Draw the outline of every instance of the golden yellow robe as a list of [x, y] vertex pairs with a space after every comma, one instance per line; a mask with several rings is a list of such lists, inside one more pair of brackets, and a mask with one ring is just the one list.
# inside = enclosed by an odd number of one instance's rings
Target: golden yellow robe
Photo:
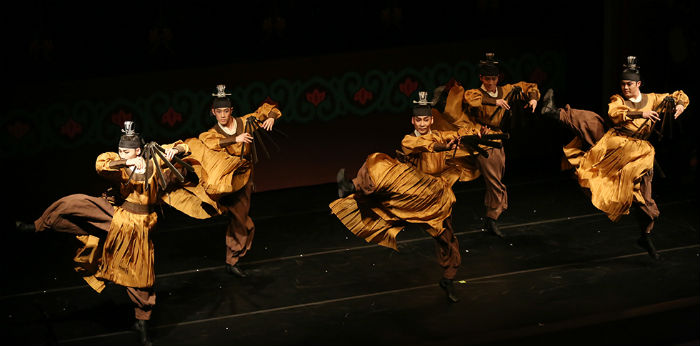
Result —
[[[651, 130], [653, 122], [633, 115], [648, 110], [654, 110], [668, 94], [650, 94], [643, 94], [640, 102], [635, 104], [619, 95], [612, 96], [609, 104], [608, 113], [609, 117], [616, 126], [608, 130], [605, 134], [582, 158], [576, 172], [581, 186], [590, 189], [594, 206], [606, 213], [611, 220], [616, 221], [623, 215], [629, 214], [629, 210], [633, 202], [644, 203], [644, 199], [640, 190], [640, 182], [643, 176], [653, 169], [655, 151], [653, 146], [645, 139], [637, 138], [630, 135], [635, 133], [644, 138]], [[681, 91], [677, 91], [670, 95], [675, 99], [677, 104], [681, 104], [687, 107], [690, 99]]]
[[396, 243], [396, 236], [405, 227], [406, 223], [416, 223], [427, 224], [432, 236], [437, 236], [445, 230], [443, 223], [451, 214], [452, 206], [456, 200], [448, 182], [443, 178], [425, 174], [409, 164], [401, 162], [383, 153], [370, 154], [365, 163], [369, 176], [377, 188], [371, 195], [352, 194], [329, 203], [331, 210], [352, 233], [367, 241], [397, 250]]
[[[158, 202], [162, 191], [156, 179], [155, 167], [149, 162], [149, 167], [144, 174], [134, 173], [129, 180], [131, 169], [110, 165], [114, 161], [120, 161], [119, 154], [112, 152], [100, 154], [96, 161], [96, 172], [111, 182], [119, 184], [120, 195], [125, 202], [114, 207], [114, 213], [107, 236], [103, 244], [94, 236], [76, 236], [84, 245], [76, 255], [77, 270], [84, 274], [84, 279], [95, 291], [102, 292], [105, 279], [126, 287], [144, 288], [151, 287], [154, 281], [154, 253], [153, 244], [150, 238], [150, 230], [156, 225], [157, 215], [151, 207]], [[130, 203], [140, 208], [152, 210], [135, 213], [127, 210], [126, 204]], [[185, 152], [189, 150], [185, 144], [178, 142], [173, 145], [163, 145], [166, 149], [178, 145], [181, 151]], [[158, 159], [167, 180], [171, 181], [174, 177], [168, 173], [169, 169]], [[96, 270], [93, 276], [82, 272]], [[144, 188], [147, 179], [149, 183], [148, 189]]]
[[[495, 109], [495, 99], [482, 103], [483, 95], [479, 88], [465, 91], [461, 85], [457, 84], [450, 88], [446, 101], [444, 112], [441, 113], [433, 108], [434, 123], [432, 128], [443, 131], [463, 131], [464, 135], [471, 135], [479, 133], [488, 134], [494, 134], [503, 133], [500, 129], [487, 126], [482, 123], [480, 116], [487, 117], [483, 114], [492, 114]], [[459, 173], [459, 181], [473, 181], [482, 175], [474, 159], [478, 152], [471, 152], [470, 155], [461, 156], [449, 160], [449, 165], [457, 169]], [[514, 85], [521, 86], [534, 99], [539, 99], [539, 93], [536, 84], [522, 82], [512, 85], [505, 85], [498, 89], [501, 96], [511, 91]], [[499, 123], [504, 113], [503, 109], [499, 110], [494, 118], [494, 123]], [[480, 149], [489, 150], [493, 148], [480, 144]], [[464, 102], [468, 96], [471, 102]], [[498, 143], [502, 140], [493, 140]], [[492, 107], [489, 102], [493, 103]]]
[[471, 135], [475, 135], [477, 130], [473, 127], [462, 127], [454, 131], [446, 131], [434, 130], [425, 135], [418, 136], [411, 134], [404, 136], [401, 143], [403, 154], [409, 158], [409, 162], [413, 165], [420, 171], [424, 173], [443, 178], [447, 181], [450, 187], [458, 180], [466, 181], [475, 179], [477, 176], [470, 174], [476, 170], [468, 161], [463, 159], [473, 156], [475, 153], [470, 150], [466, 150], [463, 146], [458, 146], [457, 150], [435, 151], [436, 145], [444, 145], [450, 141], [455, 140], [462, 136]]
[[562, 148], [563, 154], [564, 152], [564, 157], [561, 162], [560, 167], [562, 171], [572, 169], [580, 166], [584, 155], [587, 152], [583, 150], [584, 145], [583, 141], [577, 136]]
[[467, 105], [466, 113], [471, 117], [473, 122], [487, 126], [489, 129], [489, 133], [501, 133], [499, 128], [505, 112], [504, 108], [496, 106], [496, 100], [505, 98], [516, 86], [520, 87], [522, 91], [528, 98], [528, 100], [539, 100], [540, 94], [538, 87], [535, 83], [519, 82], [514, 84], [507, 84], [497, 87], [497, 97], [491, 97], [487, 92], [480, 88], [467, 90], [464, 93], [464, 100]]
[[367, 171], [369, 177], [376, 188], [370, 195], [356, 193], [334, 201], [330, 205], [331, 210], [350, 231], [368, 242], [376, 243], [396, 250], [396, 236], [405, 227], [406, 223], [418, 223], [428, 225], [427, 232], [435, 238], [445, 231], [444, 222], [451, 214], [452, 206], [456, 200], [451, 188], [460, 176], [459, 169], [452, 160], [459, 159], [473, 154], [463, 149], [442, 151], [435, 151], [436, 145], [443, 144], [464, 135], [473, 134], [468, 129], [459, 129], [459, 131], [434, 131], [423, 136], [407, 135], [402, 140], [402, 152], [406, 158], [406, 162], [401, 162], [382, 153], [376, 153], [369, 155], [363, 166]]
[[[246, 120], [250, 117], [254, 117], [261, 121], [271, 118], [279, 119], [283, 114], [273, 105], [264, 102], [256, 111], [233, 119], [236, 123], [236, 129], [234, 134], [229, 135], [217, 124], [210, 129], [200, 134], [198, 138], [190, 138], [184, 141], [189, 147], [191, 154], [184, 160], [192, 165], [199, 179], [199, 183], [195, 185], [187, 185], [183, 188], [169, 193], [170, 199], [165, 202], [186, 214], [192, 217], [203, 219], [223, 213], [224, 209], [218, 204], [218, 200], [224, 196], [236, 192], [246, 185], [250, 178], [252, 163], [250, 159], [250, 144], [234, 143], [232, 139], [244, 132]], [[222, 146], [222, 142], [230, 144]]]

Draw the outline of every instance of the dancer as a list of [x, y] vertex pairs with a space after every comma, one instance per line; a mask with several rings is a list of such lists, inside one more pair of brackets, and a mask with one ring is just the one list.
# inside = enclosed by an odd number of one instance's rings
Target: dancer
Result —
[[[524, 103], [523, 109], [535, 110], [541, 93], [535, 83], [520, 82], [513, 84], [498, 85], [500, 78], [500, 71], [493, 53], [486, 53], [486, 59], [481, 61], [479, 65], [479, 79], [482, 83], [479, 88], [466, 90], [459, 84], [450, 85], [448, 92], [444, 110], [440, 114], [437, 129], [441, 130], [476, 127], [482, 135], [501, 135], [507, 139], [507, 134], [503, 133], [502, 126], [514, 118], [513, 112], [518, 105]], [[500, 231], [496, 221], [508, 206], [508, 199], [506, 186], [502, 181], [505, 170], [505, 152], [502, 146], [486, 148], [487, 154], [474, 156], [467, 159], [466, 169], [462, 170], [463, 181], [482, 175], [486, 186], [484, 204], [486, 209], [484, 217], [484, 227], [497, 236], [504, 238], [504, 234]]]
[[628, 214], [633, 203], [643, 212], [639, 216], [641, 227], [641, 235], [637, 242], [654, 259], [660, 258], [651, 239], [651, 232], [660, 213], [651, 193], [655, 151], [648, 137], [655, 131], [662, 130], [665, 125], [682, 114], [689, 104], [689, 98], [681, 89], [670, 94], [642, 93], [640, 88], [642, 84], [636, 56], [628, 56], [620, 77], [621, 95], [613, 95], [608, 106], [608, 115], [614, 124], [592, 148], [583, 155], [576, 169], [576, 173], [581, 186], [590, 190], [593, 205], [607, 214], [612, 221], [618, 221], [622, 215]]
[[478, 134], [465, 128], [458, 131], [431, 131], [433, 118], [430, 104], [427, 100], [427, 93], [419, 92], [420, 100], [413, 108], [411, 121], [415, 131], [402, 139], [402, 151], [397, 151], [397, 160], [383, 153], [372, 153], [366, 160], [353, 180], [346, 180], [343, 168], [337, 174], [339, 198], [330, 204], [331, 211], [351, 232], [367, 241], [397, 250], [395, 237], [408, 223], [419, 224], [436, 240], [438, 263], [443, 269], [443, 275], [439, 282], [451, 302], [458, 302], [453, 281], [461, 261], [458, 242], [452, 229], [451, 218], [452, 206], [456, 200], [451, 187], [459, 177], [459, 168], [453, 165], [452, 159], [474, 154], [473, 150], [459, 146], [461, 137], [474, 141]]
[[226, 247], [225, 268], [228, 273], [243, 278], [249, 275], [237, 264], [251, 247], [256, 227], [249, 215], [251, 196], [254, 190], [253, 175], [253, 167], [258, 158], [255, 142], [259, 144], [259, 148], [268, 154], [261, 138], [253, 136], [253, 132], [265, 137], [268, 131], [272, 131], [275, 121], [283, 115], [273, 104], [265, 103], [254, 112], [240, 117], [232, 117], [233, 105], [225, 90], [225, 85], [217, 85], [217, 92], [213, 94], [214, 98], [211, 107], [211, 114], [217, 119], [217, 124], [210, 129], [200, 134], [198, 138], [192, 138], [185, 140], [192, 152], [186, 159], [194, 168], [199, 180], [198, 184], [188, 186], [172, 194], [172, 199], [169, 203], [174, 207], [193, 217], [205, 218], [224, 213], [229, 218], [225, 238]]
[[97, 173], [114, 185], [101, 197], [94, 197], [82, 194], [69, 195], [60, 199], [47, 208], [41, 216], [31, 224], [17, 222], [17, 228], [23, 231], [41, 232], [50, 230], [74, 234], [83, 245], [75, 257], [76, 269], [96, 292], [102, 292], [107, 281], [126, 287], [128, 295], [135, 306], [135, 328], [139, 333], [142, 345], [151, 345], [146, 323], [151, 317], [156, 297], [153, 285], [155, 279], [154, 262], [154, 247], [150, 234], [157, 224], [158, 216], [154, 208], [171, 183], [177, 180], [184, 181], [183, 166], [177, 168], [168, 162], [174, 159], [186, 166], [182, 161], [176, 158], [175, 154], [186, 154], [189, 150], [187, 145], [179, 141], [171, 145], [161, 147], [153, 142], [144, 145], [140, 135], [133, 130], [133, 122], [126, 121], [117, 152], [107, 152], [99, 155], [96, 162]]

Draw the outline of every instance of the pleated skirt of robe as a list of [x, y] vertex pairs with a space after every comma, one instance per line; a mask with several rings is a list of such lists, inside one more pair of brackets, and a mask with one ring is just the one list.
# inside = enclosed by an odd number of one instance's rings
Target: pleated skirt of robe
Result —
[[611, 220], [616, 221], [623, 215], [629, 214], [629, 210], [634, 202], [645, 203], [640, 189], [642, 177], [653, 169], [655, 151], [653, 146], [648, 141], [621, 135], [611, 128], [600, 140], [597, 144], [584, 154], [576, 170], [579, 182], [582, 187], [590, 189], [592, 202], [595, 207], [606, 213]]
[[115, 207], [114, 217], [103, 247], [102, 257], [100, 266], [95, 276], [100, 279], [107, 280], [126, 287], [145, 288], [152, 287], [155, 279], [154, 268], [154, 247], [149, 234], [151, 229], [156, 225], [158, 215], [154, 212], [147, 214], [140, 214], [128, 212], [120, 207]]
[[208, 148], [198, 139], [194, 138], [186, 140], [192, 154], [185, 161], [190, 162], [199, 178], [199, 183], [206, 193], [212, 200], [216, 201], [223, 196], [236, 192], [245, 186], [250, 178], [251, 170], [248, 161], [236, 155], [232, 155], [224, 150], [212, 150]]
[[370, 154], [365, 163], [370, 177], [377, 188], [369, 195], [355, 194], [336, 200], [329, 205], [333, 214], [355, 235], [369, 242], [396, 249], [396, 236], [408, 222], [429, 225], [428, 232], [435, 237], [444, 231], [444, 220], [449, 217], [456, 199], [449, 183], [444, 178], [436, 177], [420, 172], [410, 165], [400, 162], [383, 153]]

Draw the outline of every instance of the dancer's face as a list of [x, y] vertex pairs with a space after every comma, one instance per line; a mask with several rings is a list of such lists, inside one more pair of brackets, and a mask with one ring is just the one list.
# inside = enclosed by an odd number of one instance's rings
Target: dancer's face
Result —
[[480, 80], [484, 86], [487, 91], [492, 92], [496, 92], [498, 80], [498, 76], [481, 76], [480, 74]]
[[620, 83], [622, 95], [627, 99], [628, 99], [637, 97], [640, 93], [640, 91], [641, 81], [623, 80], [622, 79]]
[[118, 150], [119, 155], [122, 160], [126, 160], [135, 158], [139, 156], [141, 152], [141, 148], [121, 148], [121, 146]]
[[411, 121], [414, 127], [414, 128], [419, 134], [424, 135], [429, 133], [430, 131], [431, 126], [433, 123], [433, 117], [431, 116], [413, 116]]
[[223, 126], [226, 126], [230, 124], [232, 111], [233, 107], [223, 107], [219, 108], [212, 108], [212, 113], [216, 118], [219, 124]]

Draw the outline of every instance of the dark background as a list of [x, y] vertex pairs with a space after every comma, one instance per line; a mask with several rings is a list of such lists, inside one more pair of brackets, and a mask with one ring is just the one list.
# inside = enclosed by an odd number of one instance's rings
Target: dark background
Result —
[[[211, 1], [198, 4], [160, 1], [134, 2], [124, 1], [111, 5], [88, 2], [30, 1], [14, 4], [15, 8], [4, 12], [6, 29], [3, 71], [7, 86], [14, 91], [9, 100], [24, 103], [29, 90], [44, 87], [41, 98], [31, 97], [32, 101], [51, 100], [55, 89], [63, 83], [162, 72], [176, 73], [183, 69], [196, 69], [233, 64], [264, 63], [274, 64], [282, 60], [443, 43], [469, 44], [474, 41], [487, 40], [488, 46], [499, 52], [515, 40], [531, 51], [555, 48], [567, 53], [569, 63], [566, 71], [585, 94], [595, 93], [603, 100], [616, 89], [616, 72], [624, 56], [631, 54], [639, 56], [647, 84], [683, 83], [697, 52], [697, 31], [693, 22], [699, 6], [691, 1], [577, 1], [564, 3], [553, 1], [488, 1], [475, 0], [456, 5], [442, 4], [415, 4], [397, 1], [359, 1], [336, 3], [321, 1], [272, 1], [263, 3]], [[316, 70], [289, 72], [289, 76], [314, 75]], [[590, 100], [592, 96], [583, 96], [580, 100]]]
[[[5, 110], [42, 107], [53, 103], [144, 96], [156, 91], [187, 89], [212, 91], [214, 84], [243, 85], [256, 81], [265, 82], [280, 78], [298, 80], [316, 76], [334, 76], [349, 70], [358, 71], [428, 65], [435, 62], [478, 61], [486, 51], [493, 51], [502, 59], [552, 50], [564, 56], [565, 84], [556, 90], [556, 103], [605, 113], [608, 97], [618, 91], [619, 70], [626, 54], [639, 56], [644, 92], [671, 92], [682, 88], [694, 101], [698, 33], [695, 24], [698, 6], [694, 1], [476, 1], [452, 5], [447, 2], [355, 1], [351, 2], [305, 1], [168, 3], [164, 2], [86, 2], [30, 1], [13, 4], [13, 10], [4, 9], [2, 66]], [[283, 157], [260, 164], [256, 181], [260, 191], [333, 182], [336, 170], [343, 165], [352, 173], [372, 151], [392, 152], [411, 125], [399, 114], [371, 114], [362, 118], [345, 117], [329, 122], [278, 125], [299, 138], [286, 146]], [[99, 194], [104, 186], [92, 169], [96, 154], [116, 148], [90, 145], [79, 148], [48, 150], [37, 155], [2, 157], [9, 164], [4, 172], [8, 195], [20, 202], [8, 207], [14, 218], [35, 219], [51, 201], [71, 193]], [[534, 118], [526, 128], [515, 130], [506, 150], [508, 157], [506, 183], [511, 175], [558, 171], [561, 146], [571, 139], [571, 134], [554, 123]], [[697, 141], [690, 131], [698, 126], [692, 103], [677, 125], [675, 138], [657, 146], [657, 157], [670, 178], [695, 180]], [[478, 81], [461, 81], [465, 86], [475, 87]]]
[[[333, 1], [201, 1], [184, 3], [120, 1], [28, 1], [0, 4], [2, 93], [0, 116], [3, 203], [2, 257], [3, 297], [0, 337], [19, 344], [44, 343], [88, 336], [74, 343], [128, 344], [137, 340], [128, 330], [133, 312], [121, 287], [110, 287], [101, 295], [89, 293], [71, 268], [74, 239], [51, 232], [31, 235], [13, 231], [14, 220], [33, 221], [56, 199], [72, 193], [100, 194], [106, 185], [93, 168], [98, 154], [117, 149], [110, 140], [50, 147], [54, 143], [67, 144], [59, 132], [63, 119], [48, 119], [30, 138], [44, 145], [14, 144], [9, 119], [28, 117], [56, 104], [141, 99], [185, 89], [209, 94], [219, 82], [234, 88], [283, 79], [294, 82], [376, 70], [383, 72], [468, 61], [475, 64], [489, 50], [505, 62], [555, 51], [563, 65], [540, 67], [557, 75], [557, 82], [543, 78], [540, 91], [554, 86], [556, 103], [606, 113], [608, 97], [619, 91], [619, 71], [626, 55], [639, 56], [644, 92], [686, 91], [692, 102], [676, 124], [673, 138], [655, 145], [658, 159], [667, 176], [654, 175], [654, 196], [663, 213], [653, 238], [665, 260], [654, 264], [635, 243], [639, 228], [632, 216], [613, 223], [595, 209], [567, 173], [560, 173], [561, 147], [574, 136], [554, 121], [531, 115], [506, 143], [509, 208], [500, 220], [507, 242], [479, 230], [483, 193], [481, 180], [456, 184], [453, 215], [464, 254], [459, 276], [469, 281], [459, 285], [460, 306], [446, 306], [440, 288], [424, 285], [437, 277], [432, 241], [417, 228], [401, 232], [399, 252], [368, 245], [348, 232], [326, 207], [335, 197], [335, 173], [342, 166], [352, 175], [372, 151], [393, 152], [411, 128], [407, 112], [338, 115], [330, 121], [280, 121], [275, 125], [289, 134], [281, 152], [257, 164], [251, 214], [257, 229], [253, 247], [241, 264], [254, 275], [246, 281], [229, 277], [222, 268], [224, 218], [196, 221], [165, 212], [155, 233], [158, 303], [151, 326], [156, 343], [219, 344], [401, 343], [416, 344], [512, 343], [687, 344], [697, 341], [698, 223], [696, 198], [698, 15], [698, 1], [526, 1], [468, 0], [459, 2]], [[151, 139], [165, 143], [180, 136], [145, 133]], [[105, 137], [118, 127], [107, 119]], [[477, 80], [460, 80], [467, 87], [478, 87]], [[182, 114], [209, 120], [205, 108], [201, 114]], [[290, 309], [283, 308], [309, 302], [314, 306]], [[341, 300], [368, 292], [366, 299]], [[504, 82], [517, 82], [520, 78], [504, 75]]]

